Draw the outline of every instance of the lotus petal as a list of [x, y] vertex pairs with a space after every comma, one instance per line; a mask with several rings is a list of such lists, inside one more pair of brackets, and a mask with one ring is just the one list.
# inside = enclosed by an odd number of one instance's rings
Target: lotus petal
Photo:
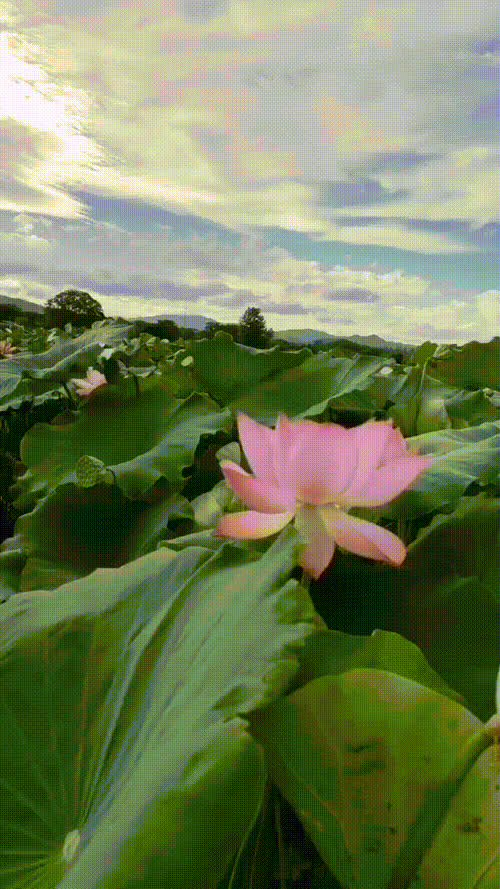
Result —
[[380, 526], [330, 507], [326, 506], [317, 508], [326, 529], [340, 547], [361, 556], [390, 564], [399, 567], [404, 561], [407, 555], [406, 548], [400, 538]]
[[245, 472], [240, 466], [230, 461], [223, 461], [220, 465], [226, 481], [245, 504], [252, 509], [260, 512], [271, 513], [280, 513], [295, 507], [296, 501], [293, 491], [287, 491], [269, 481], [254, 477]]
[[244, 413], [239, 413], [237, 419], [238, 433], [244, 454], [253, 473], [260, 478], [272, 478], [273, 483], [277, 483], [272, 472], [272, 457], [274, 444], [275, 432], [266, 426], [258, 423]]
[[356, 476], [352, 486], [343, 492], [343, 503], [350, 506], [363, 507], [376, 507], [389, 503], [412, 485], [416, 480], [430, 465], [432, 458], [426, 456], [414, 454], [409, 454], [404, 457], [375, 469], [370, 477], [365, 479], [361, 483]]
[[290, 522], [294, 515], [292, 510], [278, 514], [262, 513], [253, 511], [249, 511], [227, 515], [222, 518], [215, 532], [215, 536], [222, 537], [232, 537], [242, 539], [258, 539], [267, 537], [280, 531]]
[[285, 415], [281, 415], [276, 430], [274, 471], [277, 479], [285, 487], [296, 490], [298, 499], [306, 503], [315, 504], [336, 502], [345, 488], [351, 481], [355, 474], [358, 459], [356, 450], [352, 447], [350, 431], [336, 424], [323, 424], [305, 420], [292, 423]]

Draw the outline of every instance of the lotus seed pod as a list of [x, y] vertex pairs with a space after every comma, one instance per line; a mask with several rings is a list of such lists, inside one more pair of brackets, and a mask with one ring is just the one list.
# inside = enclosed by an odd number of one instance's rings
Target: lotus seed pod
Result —
[[80, 487], [93, 487], [99, 480], [105, 476], [107, 471], [104, 463], [99, 459], [89, 455], [84, 455], [77, 462], [74, 472], [76, 485]]

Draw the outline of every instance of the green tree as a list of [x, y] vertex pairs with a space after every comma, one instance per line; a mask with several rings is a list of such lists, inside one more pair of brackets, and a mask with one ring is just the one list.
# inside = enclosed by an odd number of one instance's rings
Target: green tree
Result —
[[166, 339], [170, 341], [176, 341], [180, 335], [179, 327], [172, 319], [162, 319], [155, 322], [147, 323], [144, 324], [144, 330], [152, 335], [162, 339]]
[[49, 299], [45, 307], [45, 312], [49, 319], [58, 322], [91, 322], [104, 319], [105, 315], [101, 306], [98, 301], [94, 299], [86, 292], [74, 289], [70, 289], [59, 293], [55, 296]]
[[222, 325], [217, 322], [218, 321], [209, 320], [205, 325], [203, 329], [203, 335], [210, 339], [214, 337], [216, 333], [222, 330]]
[[274, 336], [273, 330], [267, 328], [262, 314], [259, 308], [255, 307], [248, 307], [239, 321], [239, 339], [242, 344], [257, 348], [265, 349], [269, 347]]
[[232, 323], [229, 323], [221, 325], [221, 329], [225, 332], [230, 334], [234, 341], [238, 341], [239, 331], [239, 325]]

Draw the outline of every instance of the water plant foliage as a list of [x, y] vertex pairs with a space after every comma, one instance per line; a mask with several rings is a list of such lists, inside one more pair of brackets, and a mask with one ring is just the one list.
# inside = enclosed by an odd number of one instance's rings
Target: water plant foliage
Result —
[[[167, 341], [123, 323], [101, 320], [84, 332], [12, 328], [4, 337], [18, 349], [5, 349], [0, 364], [0, 446], [22, 465], [14, 487], [0, 492], [16, 512], [15, 525], [0, 546], [0, 889], [334, 889], [494, 889], [498, 886], [500, 802], [498, 739], [486, 724], [499, 705], [494, 695], [500, 659], [500, 352], [498, 340], [448, 350], [426, 343], [405, 366], [388, 357], [244, 346], [222, 332], [209, 339]], [[225, 482], [220, 463], [229, 460], [249, 472], [236, 421], [241, 412], [257, 423], [274, 429], [280, 416], [353, 428], [373, 420], [397, 423], [409, 451], [429, 457], [429, 468], [389, 504], [352, 508], [353, 515], [399, 536], [408, 553], [400, 568], [339, 549], [317, 580], [300, 568], [301, 535], [290, 525], [262, 540], [220, 539], [215, 532], [222, 519], [247, 509]], [[78, 395], [74, 380], [107, 381]]]

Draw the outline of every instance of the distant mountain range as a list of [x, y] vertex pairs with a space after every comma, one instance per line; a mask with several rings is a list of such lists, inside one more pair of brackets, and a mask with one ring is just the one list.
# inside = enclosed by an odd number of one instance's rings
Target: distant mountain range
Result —
[[[318, 340], [330, 344], [357, 344], [382, 351], [390, 350], [408, 352], [414, 349], [413, 345], [399, 342], [387, 341], [375, 335], [342, 337], [325, 332], [308, 328], [306, 329], [289, 329], [275, 332], [276, 337], [291, 343], [310, 345]], [[215, 320], [209, 317], [198, 315], [163, 314], [154, 316], [146, 316], [129, 320], [132, 324], [134, 320], [152, 323], [164, 320], [172, 320], [180, 327], [191, 328], [198, 331], [203, 330], [207, 323]], [[33, 312], [43, 315], [44, 307], [39, 304], [21, 299], [0, 295], [0, 304], [14, 306], [21, 312]]]
[[343, 337], [311, 329], [304, 329], [298, 330], [295, 329], [276, 332], [276, 336], [289, 342], [311, 344], [318, 340], [327, 343], [349, 343], [362, 345], [376, 349], [391, 349], [404, 351], [413, 350], [415, 346], [404, 343], [384, 340], [376, 335], [369, 335], [365, 336], [353, 335], [349, 337]]
[[195, 315], [162, 314], [161, 315], [151, 316], [142, 316], [133, 320], [141, 320], [149, 323], [153, 323], [166, 320], [171, 320], [179, 326], [187, 328], [192, 328], [196, 330], [202, 330], [208, 322], [215, 320], [207, 316]]
[[[318, 340], [326, 342], [350, 343], [364, 345], [370, 348], [381, 349], [389, 349], [405, 351], [410, 351], [417, 347], [411, 344], [384, 340], [376, 335], [342, 337], [322, 331], [306, 328], [308, 329], [292, 329], [275, 331], [275, 336], [293, 344], [311, 344]], [[202, 331], [208, 322], [212, 322], [215, 320], [206, 316], [192, 315], [163, 314], [155, 316], [144, 317], [134, 320], [142, 320], [149, 323], [153, 323], [168, 319], [173, 321], [179, 326]]]
[[17, 308], [21, 312], [36, 312], [42, 315], [44, 311], [44, 307], [38, 304], [21, 299], [9, 297], [5, 295], [0, 295], [0, 304]]

